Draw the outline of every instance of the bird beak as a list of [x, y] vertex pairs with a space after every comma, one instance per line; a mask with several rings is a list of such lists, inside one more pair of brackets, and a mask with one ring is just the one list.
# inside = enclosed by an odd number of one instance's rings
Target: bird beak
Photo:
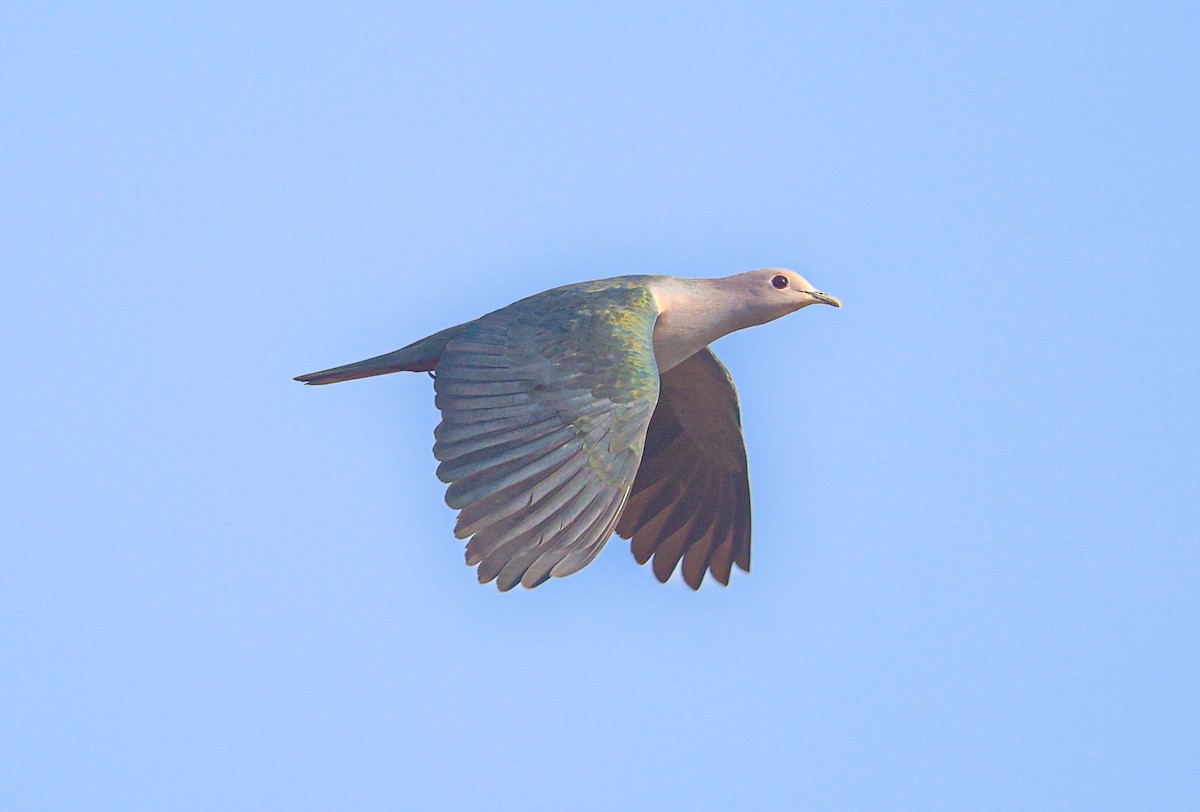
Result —
[[812, 290], [807, 292], [816, 302], [837, 307], [841, 306], [840, 300], [833, 296], [819, 291]]

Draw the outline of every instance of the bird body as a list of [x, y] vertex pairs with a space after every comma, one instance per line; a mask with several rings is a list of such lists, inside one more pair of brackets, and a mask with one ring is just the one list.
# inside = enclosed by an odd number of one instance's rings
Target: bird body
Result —
[[790, 271], [766, 269], [719, 279], [684, 279], [666, 276], [628, 276], [564, 286], [540, 293], [382, 356], [296, 378], [308, 384], [324, 384], [399, 371], [427, 371], [435, 374], [435, 403], [442, 413], [434, 448], [439, 478], [448, 484], [446, 503], [460, 511], [455, 535], [467, 539], [466, 563], [478, 567], [479, 580], [506, 590], [520, 583], [528, 587], [578, 571], [596, 556], [614, 530], [629, 539], [639, 564], [652, 558], [655, 575], [664, 582], [682, 560], [684, 581], [698, 589], [706, 571], [726, 585], [733, 564], [749, 570], [750, 532], [749, 487], [737, 399], [730, 375], [706, 346], [726, 333], [774, 319], [812, 303], [841, 304]]

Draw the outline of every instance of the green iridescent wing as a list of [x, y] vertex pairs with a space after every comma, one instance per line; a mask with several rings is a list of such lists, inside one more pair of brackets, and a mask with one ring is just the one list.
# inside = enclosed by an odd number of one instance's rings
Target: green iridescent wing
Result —
[[707, 569], [719, 583], [727, 585], [733, 563], [748, 572], [750, 565], [750, 496], [746, 456], [741, 431], [738, 398], [730, 375], [707, 347], [662, 375], [660, 397], [646, 436], [644, 456], [616, 533], [632, 540], [632, 552], [641, 565], [653, 558], [652, 571], [664, 583], [682, 560], [684, 581], [697, 590]]
[[515, 304], [470, 323], [448, 343], [436, 369], [435, 392], [443, 420], [435, 431], [439, 478], [449, 484], [445, 501], [460, 512], [455, 535], [467, 539], [466, 563], [477, 566], [480, 583], [495, 580], [502, 591], [521, 583], [528, 587], [578, 571], [594, 558], [612, 533], [635, 478], [658, 393], [659, 378], [653, 352], [653, 328], [658, 309], [644, 285], [616, 280], [555, 289]]

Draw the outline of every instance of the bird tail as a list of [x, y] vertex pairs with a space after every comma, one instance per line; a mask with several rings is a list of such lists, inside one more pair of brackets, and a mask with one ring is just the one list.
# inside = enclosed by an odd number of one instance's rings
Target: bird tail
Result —
[[357, 362], [325, 370], [298, 376], [294, 380], [313, 385], [327, 384], [403, 371], [420, 372], [434, 370], [445, 350], [446, 345], [466, 325], [459, 325], [427, 337], [396, 351]]

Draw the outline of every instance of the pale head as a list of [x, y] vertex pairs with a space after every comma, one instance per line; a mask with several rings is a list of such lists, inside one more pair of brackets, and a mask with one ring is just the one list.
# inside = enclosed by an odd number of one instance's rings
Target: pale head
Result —
[[775, 268], [763, 268], [726, 278], [731, 282], [735, 282], [739, 293], [749, 301], [756, 316], [754, 323], [760, 324], [776, 319], [812, 304], [825, 304], [840, 308], [840, 301], [835, 297], [817, 290], [803, 277], [790, 270]]

